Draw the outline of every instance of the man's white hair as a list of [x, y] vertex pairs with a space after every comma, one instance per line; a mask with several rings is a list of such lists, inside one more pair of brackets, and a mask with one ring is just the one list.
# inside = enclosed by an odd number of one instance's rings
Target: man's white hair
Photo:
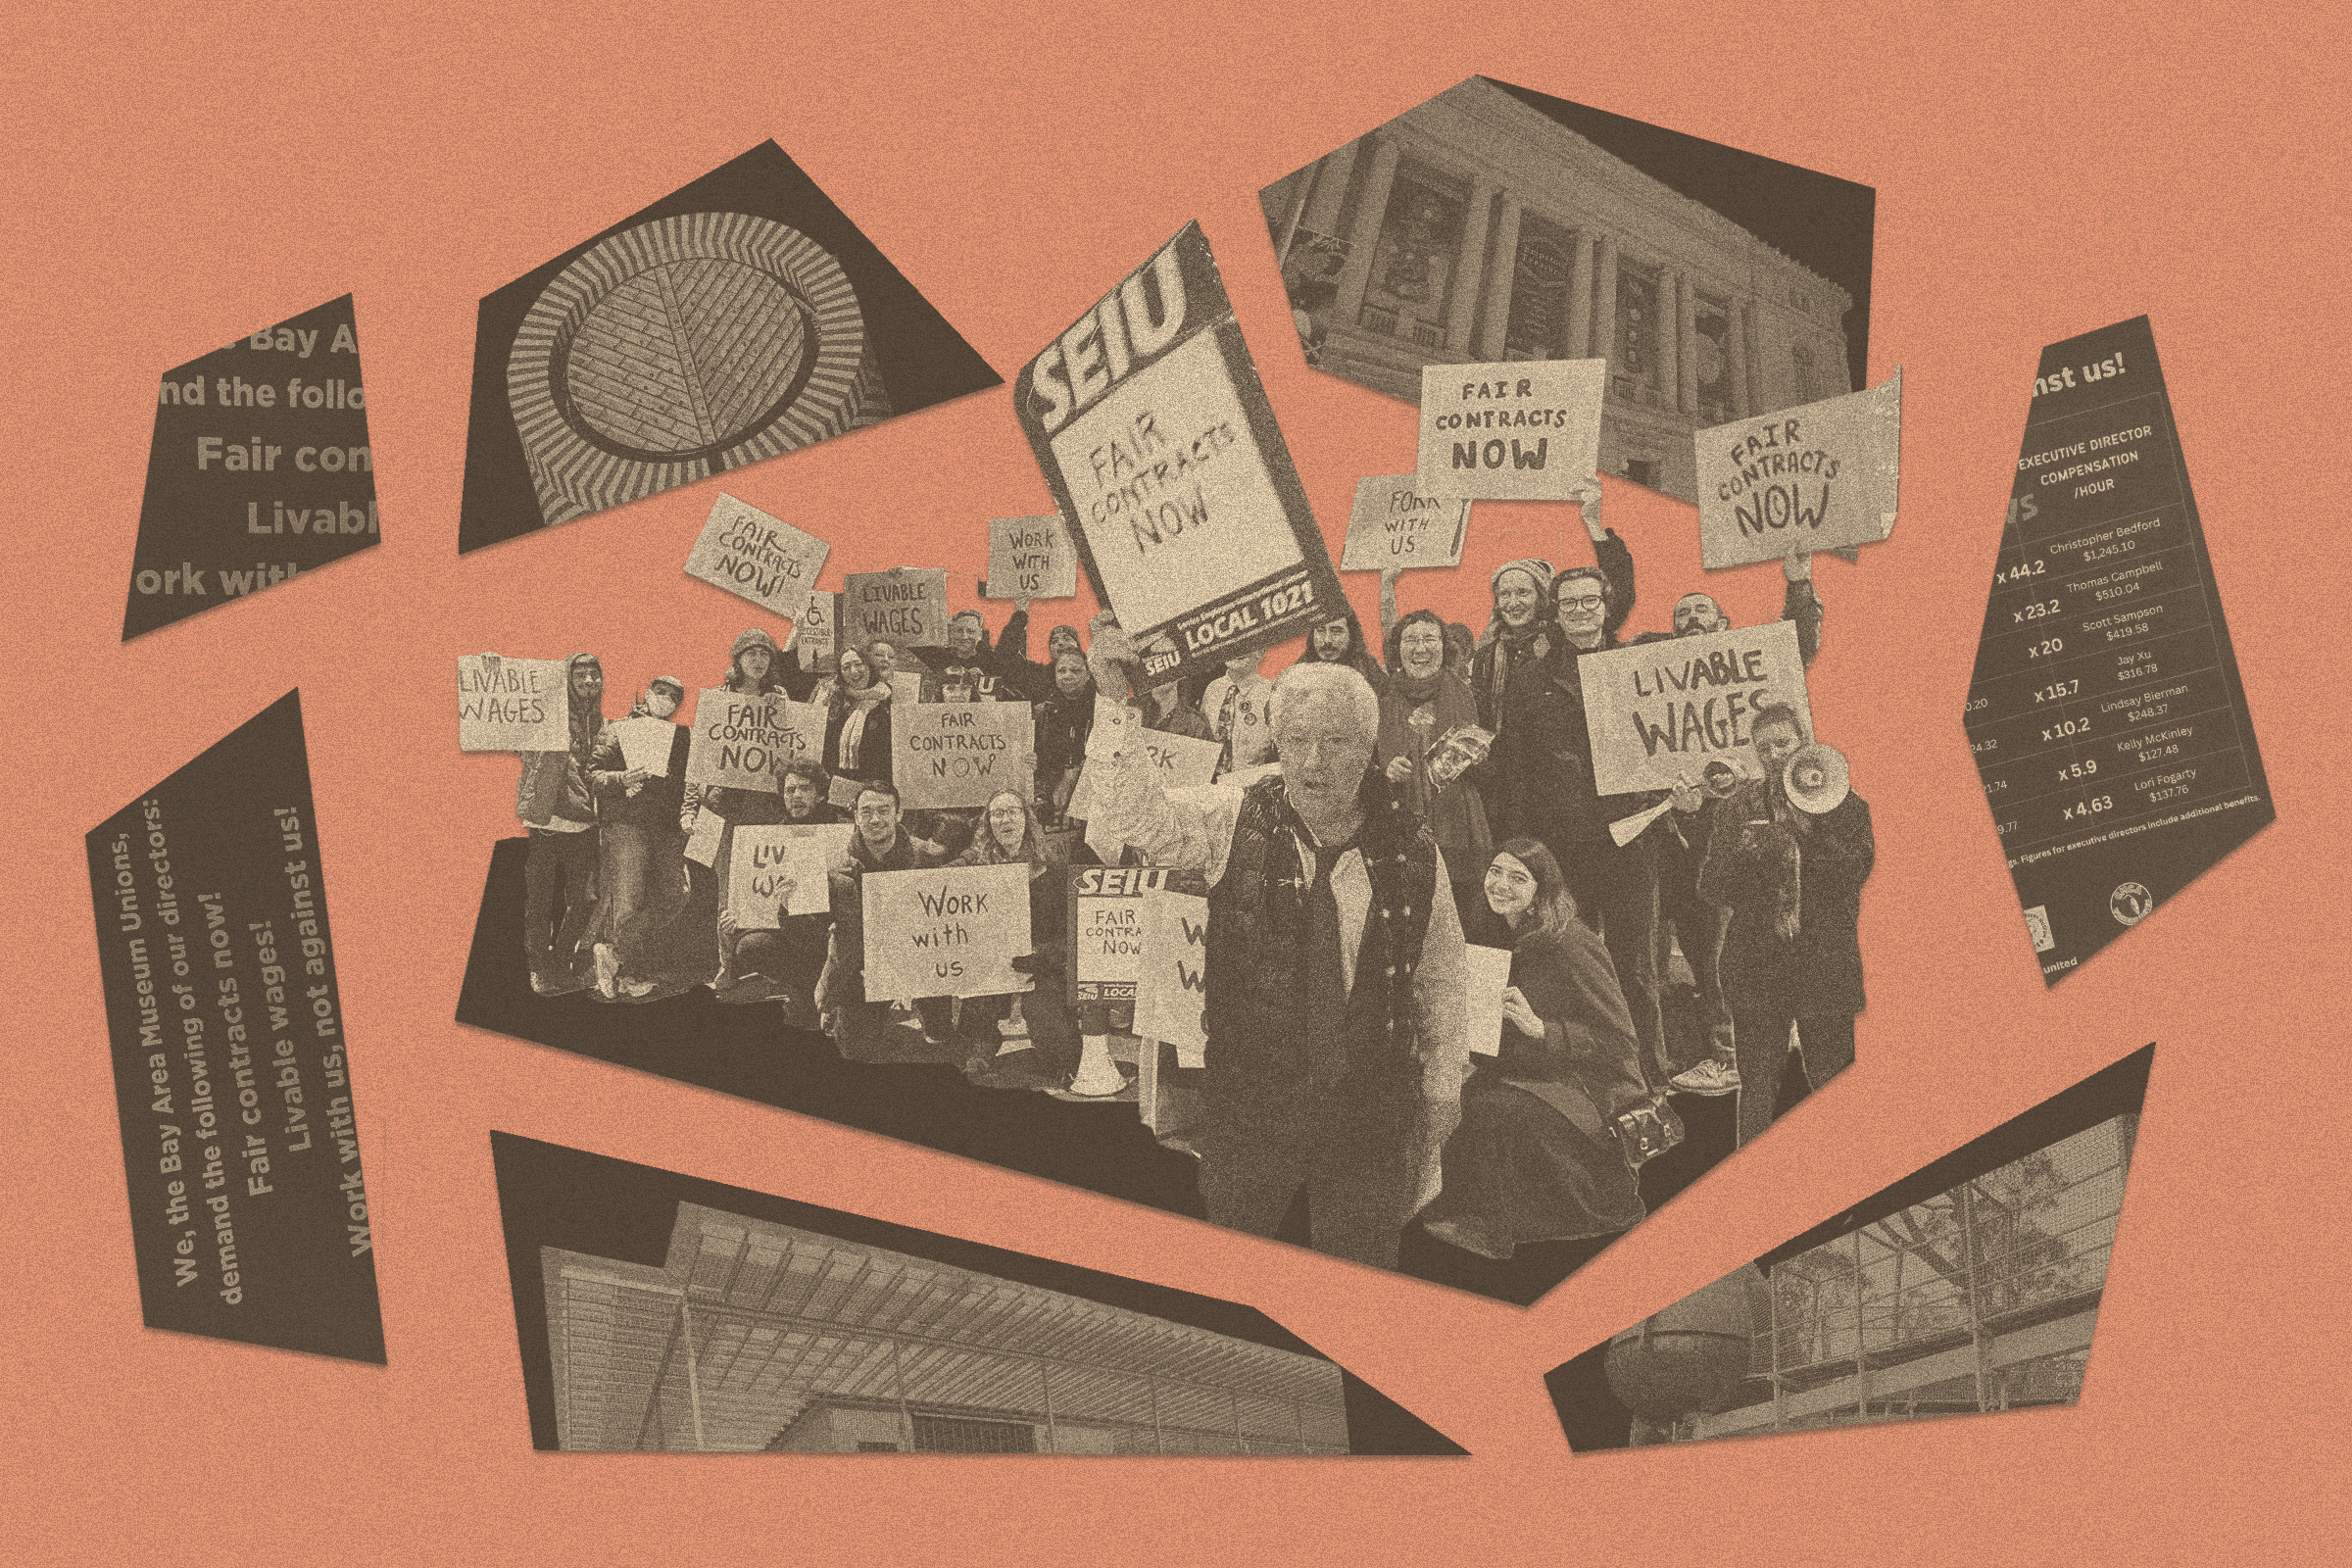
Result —
[[1379, 698], [1363, 674], [1348, 664], [1301, 662], [1290, 665], [1275, 681], [1268, 722], [1278, 729], [1284, 705], [1318, 695], [1342, 697], [1349, 703], [1358, 727], [1367, 740], [1377, 740], [1381, 721]]

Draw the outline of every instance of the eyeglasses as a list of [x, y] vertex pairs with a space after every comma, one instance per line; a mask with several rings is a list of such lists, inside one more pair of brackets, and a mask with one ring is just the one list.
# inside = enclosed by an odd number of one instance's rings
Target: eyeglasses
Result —
[[1573, 609], [1588, 612], [1601, 607], [1604, 601], [1601, 595], [1584, 595], [1575, 597], [1563, 597], [1558, 602], [1561, 609]]

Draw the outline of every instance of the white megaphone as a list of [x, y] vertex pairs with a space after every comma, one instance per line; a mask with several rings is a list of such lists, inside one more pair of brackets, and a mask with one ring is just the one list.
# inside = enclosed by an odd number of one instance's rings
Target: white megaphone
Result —
[[1081, 1062], [1068, 1091], [1079, 1096], [1102, 1098], [1115, 1095], [1127, 1087], [1127, 1080], [1111, 1058], [1107, 1034], [1090, 1034], [1082, 1036], [1083, 1050]]
[[1783, 771], [1784, 788], [1791, 805], [1811, 815], [1827, 814], [1843, 802], [1850, 792], [1850, 771], [1846, 760], [1837, 749], [1816, 741], [1799, 749], [1788, 760]]

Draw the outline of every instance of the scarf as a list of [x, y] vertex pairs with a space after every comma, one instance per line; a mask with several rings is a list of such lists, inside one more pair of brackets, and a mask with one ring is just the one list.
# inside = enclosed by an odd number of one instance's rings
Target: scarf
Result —
[[839, 737], [838, 760], [845, 770], [858, 768], [863, 733], [869, 716], [874, 710], [891, 696], [891, 687], [877, 680], [861, 690], [841, 689], [852, 706]]

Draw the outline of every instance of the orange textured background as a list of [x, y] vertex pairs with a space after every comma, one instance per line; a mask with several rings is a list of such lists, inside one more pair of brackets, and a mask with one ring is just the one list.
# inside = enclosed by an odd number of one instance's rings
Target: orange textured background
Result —
[[[998, 3], [916, 22], [895, 8], [655, 4], [612, 24], [484, 5], [42, 10], [12, 23], [8, 74], [6, 617], [17, 827], [6, 836], [10, 976], [0, 1555], [12, 1561], [687, 1562], [711, 1561], [2264, 1561], [2341, 1536], [2345, 898], [2338, 481], [2328, 477], [2344, 373], [2344, 56], [2323, 7], [2083, 5], [2052, 18], [1965, 3], [1907, 18], [1799, 3], [1617, 7], [1477, 3], [1237, 7]], [[1870, 378], [1906, 370], [1904, 507], [1894, 541], [1819, 572], [1831, 612], [1812, 702], [1875, 809], [1880, 864], [1865, 893], [1862, 1061], [1831, 1090], [1531, 1311], [1395, 1278], [451, 1023], [491, 842], [514, 831], [513, 760], [457, 753], [447, 688], [458, 652], [602, 653], [614, 693], [662, 670], [707, 682], [751, 612], [678, 570], [718, 480], [460, 559], [454, 549], [476, 300], [565, 248], [772, 135], [1004, 375], [1189, 219], [1202, 220], [1335, 554], [1356, 475], [1410, 467], [1413, 412], [1302, 367], [1253, 193], [1313, 157], [1476, 72], [1872, 184], [1880, 192]], [[1471, 1459], [1241, 1462], [561, 1456], [530, 1451], [486, 1134], [493, 1127], [1255, 1304], [1473, 1450]], [[388, 1370], [150, 1332], [139, 1321], [80, 835], [294, 684], [302, 687], [389, 1335]], [[2145, 311], [2151, 316], [2280, 818], [2125, 940], [2044, 994], [1957, 719], [2039, 347]], [[1546, 1367], [2154, 1038], [2161, 1043], [2089, 1380], [2080, 1408], [1573, 1458], [1540, 1382]], [[355, 291], [385, 539], [378, 549], [123, 646], [118, 636], [160, 372], [344, 291]], [[1051, 506], [1001, 388], [731, 476], [731, 492], [837, 543], [831, 567], [986, 564], [982, 518]], [[1644, 574], [1640, 629], [1699, 579], [1691, 510], [1615, 481], [1606, 506]], [[1408, 575], [1405, 591], [1465, 611], [1496, 560], [1586, 548], [1564, 511], [1483, 508], [1460, 583]], [[1768, 564], [1718, 578], [1737, 620], [1775, 614], [1780, 581]], [[1346, 579], [1369, 620], [1373, 577]]]

